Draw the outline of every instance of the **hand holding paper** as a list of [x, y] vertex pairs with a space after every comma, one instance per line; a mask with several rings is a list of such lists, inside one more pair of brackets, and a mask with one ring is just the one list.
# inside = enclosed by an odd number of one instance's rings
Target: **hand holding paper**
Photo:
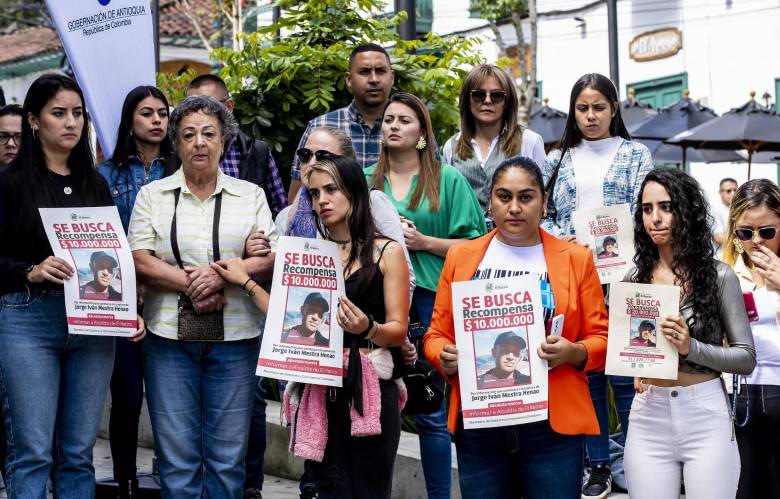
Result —
[[587, 354], [583, 345], [573, 343], [561, 336], [552, 335], [547, 337], [537, 350], [539, 357], [547, 361], [549, 366], [552, 368], [565, 363], [570, 363], [576, 365], [581, 364], [586, 358]]
[[34, 266], [32, 270], [27, 274], [28, 281], [32, 283], [40, 283], [46, 280], [59, 284], [63, 284], [64, 280], [69, 280], [72, 276], [74, 271], [71, 265], [63, 259], [53, 256], [49, 256], [44, 261], [39, 264]]
[[455, 345], [450, 344], [445, 346], [440, 354], [440, 360], [443, 371], [449, 376], [454, 376], [458, 370], [458, 352]]

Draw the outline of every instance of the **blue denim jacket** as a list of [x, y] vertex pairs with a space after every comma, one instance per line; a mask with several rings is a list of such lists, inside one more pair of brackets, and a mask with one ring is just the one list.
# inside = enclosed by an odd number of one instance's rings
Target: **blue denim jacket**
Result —
[[147, 175], [142, 161], [134, 156], [129, 156], [127, 167], [118, 167], [111, 159], [97, 166], [97, 170], [106, 180], [114, 202], [118, 209], [123, 228], [127, 233], [132, 212], [136, 197], [141, 187], [153, 181], [163, 178], [165, 167], [165, 158], [158, 158], [153, 161]]

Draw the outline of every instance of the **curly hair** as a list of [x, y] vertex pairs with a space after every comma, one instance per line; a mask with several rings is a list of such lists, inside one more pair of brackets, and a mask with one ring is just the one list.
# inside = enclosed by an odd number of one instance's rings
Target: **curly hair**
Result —
[[659, 259], [658, 249], [645, 230], [643, 220], [642, 198], [645, 187], [651, 182], [659, 183], [669, 194], [673, 219], [671, 230], [672, 252], [671, 269], [682, 292], [682, 303], [691, 307], [693, 313], [687, 322], [692, 338], [709, 343], [716, 343], [722, 340], [722, 329], [719, 323], [719, 295], [717, 291], [717, 262], [714, 258], [714, 251], [711, 241], [711, 231], [712, 221], [706, 196], [695, 179], [682, 171], [669, 168], [658, 168], [649, 172], [642, 184], [634, 216], [635, 273], [630, 278], [635, 283], [652, 283], [652, 275]]

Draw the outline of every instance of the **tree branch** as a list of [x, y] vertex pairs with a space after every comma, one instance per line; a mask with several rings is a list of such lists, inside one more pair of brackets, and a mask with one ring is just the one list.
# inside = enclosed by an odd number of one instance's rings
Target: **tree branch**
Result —
[[508, 54], [506, 44], [495, 20], [489, 20], [489, 26], [494, 35], [495, 41], [500, 53], [500, 55], [505, 57], [509, 55]]
[[176, 0], [176, 5], [182, 12], [189, 19], [195, 30], [205, 47], [209, 52], [213, 52], [213, 47], [201, 27], [198, 17], [195, 15], [194, 10], [188, 0]]

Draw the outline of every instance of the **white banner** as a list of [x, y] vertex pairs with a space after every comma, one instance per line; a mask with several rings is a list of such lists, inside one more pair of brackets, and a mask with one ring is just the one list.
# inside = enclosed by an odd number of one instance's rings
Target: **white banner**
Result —
[[46, 0], [48, 9], [76, 78], [85, 95], [87, 109], [94, 122], [100, 144], [105, 158], [110, 158], [114, 151], [123, 102], [128, 92], [139, 85], [155, 85], [155, 59], [152, 14], [149, 0]]
[[282, 236], [277, 243], [272, 289], [256, 374], [277, 379], [340, 387], [343, 383], [343, 332], [336, 320], [337, 301], [345, 294], [342, 267], [338, 246], [333, 242], [314, 239]]
[[588, 245], [592, 252], [594, 263], [602, 284], [617, 282], [622, 280], [629, 268], [633, 265], [634, 247], [633, 234], [634, 226], [628, 203], [606, 207], [574, 211], [573, 219], [578, 243]]
[[453, 315], [458, 353], [458, 368], [464, 428], [484, 428], [528, 423], [548, 419], [548, 364], [538, 356], [536, 349], [545, 339], [539, 276], [534, 274], [508, 278], [476, 280], [452, 283]]
[[131, 336], [136, 330], [137, 317], [136, 278], [133, 259], [116, 207], [71, 208], [39, 208], [43, 224], [54, 255], [67, 261], [75, 271], [73, 275], [64, 285], [68, 329], [70, 334], [114, 336]]
[[609, 296], [609, 321], [608, 346], [605, 373], [612, 375], [667, 379], [677, 379], [678, 369], [678, 350], [667, 341], [661, 329], [661, 323], [669, 316], [679, 314], [680, 288], [675, 286], [626, 283], [626, 282], [611, 284]]

